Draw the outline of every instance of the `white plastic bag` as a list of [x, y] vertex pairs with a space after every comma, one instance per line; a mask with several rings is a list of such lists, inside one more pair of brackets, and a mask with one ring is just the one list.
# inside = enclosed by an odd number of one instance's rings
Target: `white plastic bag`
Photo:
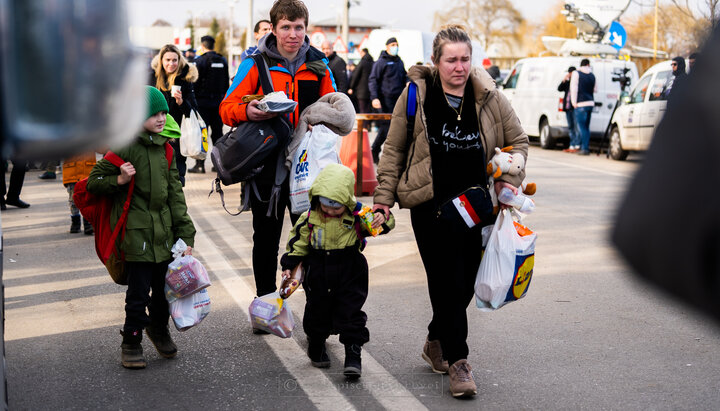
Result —
[[255, 329], [260, 329], [276, 335], [283, 338], [288, 338], [292, 336], [292, 332], [295, 326], [294, 318], [286, 300], [280, 297], [279, 292], [274, 292], [254, 299], [250, 305], [248, 310], [250, 325]]
[[195, 110], [191, 110], [189, 118], [184, 116], [181, 123], [180, 151], [183, 156], [193, 158], [198, 160], [202, 160], [206, 159], [208, 146], [207, 139], [207, 128], [205, 123], [199, 114]]
[[184, 331], [200, 323], [210, 312], [210, 299], [206, 288], [186, 297], [177, 299], [169, 304], [170, 313], [173, 319], [174, 325], [178, 331]]
[[190, 255], [183, 256], [182, 253], [186, 250], [187, 246], [181, 238], [173, 246], [171, 250], [175, 259], [168, 265], [168, 269], [165, 278], [165, 294], [169, 303], [173, 302], [177, 299], [188, 296], [201, 290], [211, 285], [208, 273], [200, 261]]
[[533, 274], [536, 234], [520, 224], [514, 222], [510, 210], [505, 209], [498, 217], [490, 235], [476, 278], [475, 288], [476, 304], [481, 311], [492, 311], [499, 308], [508, 303], [524, 297], [527, 291]]
[[291, 209], [294, 214], [299, 214], [309, 209], [310, 203], [308, 192], [313, 182], [322, 169], [328, 164], [335, 163], [340, 164], [340, 159], [337, 150], [337, 143], [338, 135], [334, 133], [324, 125], [315, 125], [312, 130], [307, 132], [294, 154], [290, 175], [290, 193]]

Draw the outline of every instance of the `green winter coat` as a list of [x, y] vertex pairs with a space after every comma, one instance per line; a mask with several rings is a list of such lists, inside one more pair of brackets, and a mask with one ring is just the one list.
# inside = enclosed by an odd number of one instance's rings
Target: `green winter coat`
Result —
[[[308, 194], [315, 208], [310, 211], [302, 214], [291, 231], [285, 255], [281, 262], [283, 269], [293, 268], [299, 262], [298, 258], [309, 254], [311, 248], [318, 250], [337, 250], [358, 244], [358, 236], [355, 227], [355, 217], [352, 212], [361, 209], [362, 204], [357, 202], [353, 192], [355, 180], [352, 170], [342, 165], [336, 164], [328, 164], [317, 176], [310, 189]], [[315, 197], [322, 196], [339, 202], [345, 205], [347, 209], [345, 213], [338, 217], [325, 217]], [[383, 234], [394, 228], [395, 220], [391, 214], [383, 226]], [[369, 235], [363, 226], [363, 235]]]
[[[165, 153], [165, 144], [169, 138], [144, 132], [138, 136], [136, 141], [127, 147], [114, 151], [119, 157], [133, 165], [136, 171], [134, 191], [129, 209], [125, 237], [119, 247], [125, 254], [126, 261], [159, 263], [172, 259], [171, 247], [180, 237], [190, 246], [194, 245], [195, 228], [188, 212], [174, 156], [169, 169]], [[88, 179], [87, 190], [93, 194], [113, 196], [114, 201], [111, 220], [113, 228], [121, 214], [129, 184], [119, 186], [116, 181], [121, 170], [103, 158], [95, 165]]]

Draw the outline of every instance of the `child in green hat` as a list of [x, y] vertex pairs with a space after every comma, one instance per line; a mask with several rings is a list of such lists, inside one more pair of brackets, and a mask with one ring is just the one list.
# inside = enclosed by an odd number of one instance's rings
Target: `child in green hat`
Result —
[[122, 213], [123, 206], [128, 194], [128, 184], [134, 178], [134, 188], [128, 214], [125, 236], [118, 242], [119, 248], [124, 255], [128, 284], [125, 303], [125, 322], [122, 331], [122, 365], [127, 368], [142, 368], [146, 366], [141, 343], [143, 329], [162, 357], [169, 358], [176, 357], [177, 349], [170, 335], [168, 326], [169, 314], [168, 304], [164, 293], [165, 275], [168, 265], [172, 260], [171, 246], [180, 238], [189, 246], [185, 254], [191, 254], [194, 242], [195, 228], [187, 212], [187, 207], [174, 156], [167, 156], [166, 147], [168, 140], [180, 136], [177, 123], [166, 127], [168, 107], [166, 100], [160, 91], [148, 85], [146, 93], [148, 105], [148, 115], [138, 136], [129, 146], [112, 151], [126, 162], [118, 168], [105, 159], [99, 160], [88, 177], [87, 190], [93, 194], [111, 196], [114, 200], [111, 221], [113, 227]]

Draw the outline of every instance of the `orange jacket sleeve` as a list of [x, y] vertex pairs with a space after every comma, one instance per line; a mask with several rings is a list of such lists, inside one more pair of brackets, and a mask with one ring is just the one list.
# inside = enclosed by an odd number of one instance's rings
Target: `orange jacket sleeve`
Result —
[[247, 104], [242, 102], [241, 98], [246, 95], [255, 94], [257, 86], [259, 82], [258, 70], [253, 59], [247, 58], [240, 65], [232, 83], [219, 107], [219, 113], [224, 124], [232, 127], [237, 126], [242, 122], [248, 121], [246, 112]]

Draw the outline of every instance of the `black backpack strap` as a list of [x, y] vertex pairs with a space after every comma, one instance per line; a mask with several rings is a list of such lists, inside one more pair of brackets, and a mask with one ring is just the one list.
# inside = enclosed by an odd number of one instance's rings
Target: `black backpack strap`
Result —
[[262, 53], [258, 53], [250, 56], [249, 57], [253, 59], [257, 67], [260, 83], [261, 88], [262, 86], [263, 94], [266, 95], [272, 93], [274, 90], [271, 80], [271, 75], [268, 67], [263, 57]]

